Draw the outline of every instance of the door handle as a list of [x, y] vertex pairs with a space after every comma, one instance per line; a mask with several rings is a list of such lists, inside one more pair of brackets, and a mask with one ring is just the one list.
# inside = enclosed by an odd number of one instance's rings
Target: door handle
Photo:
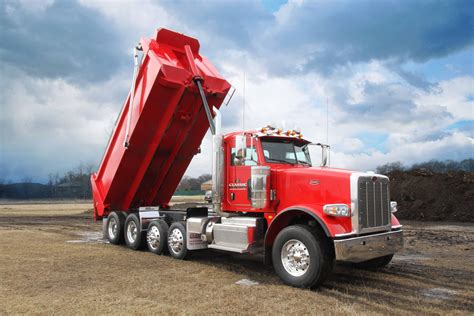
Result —
[[251, 199], [251, 188], [250, 183], [251, 185], [251, 179], [248, 179], [247, 182], [247, 197], [250, 202]]

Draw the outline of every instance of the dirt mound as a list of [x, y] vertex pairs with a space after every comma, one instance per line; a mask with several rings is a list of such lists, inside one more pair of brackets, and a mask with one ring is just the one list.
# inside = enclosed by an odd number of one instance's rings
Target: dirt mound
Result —
[[420, 169], [406, 172], [395, 171], [388, 174], [391, 180], [391, 199], [398, 202], [398, 208], [397, 217], [400, 219], [406, 219], [432, 221], [455, 221], [474, 222], [474, 173], [470, 172], [460, 172], [434, 173], [427, 169]]

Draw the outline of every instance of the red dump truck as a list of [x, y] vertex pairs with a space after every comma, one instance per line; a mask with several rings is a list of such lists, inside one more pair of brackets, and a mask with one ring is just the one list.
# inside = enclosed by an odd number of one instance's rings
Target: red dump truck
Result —
[[[91, 176], [94, 206], [94, 219], [103, 221], [104, 233], [112, 244], [124, 243], [132, 249], [146, 247], [155, 254], [169, 253], [175, 259], [184, 259], [189, 251], [209, 249], [260, 256], [265, 263], [272, 264], [279, 277], [287, 284], [299, 287], [314, 287], [320, 285], [329, 274], [335, 261], [348, 261], [362, 267], [376, 268], [386, 265], [403, 245], [402, 227], [393, 214], [396, 210], [396, 203], [390, 201], [389, 180], [386, 176], [327, 167], [329, 145], [311, 143], [298, 131], [267, 126], [257, 130], [243, 131], [222, 135], [219, 109], [232, 87], [199, 51], [200, 45], [196, 39], [165, 29], [160, 29], [152, 39], [141, 39], [135, 50], [135, 68], [131, 90], [119, 116], [97, 173]], [[209, 128], [213, 136], [212, 163], [212, 207], [193, 207], [186, 210], [172, 210], [170, 200], [193, 157], [200, 152], [200, 145]], [[308, 148], [314, 145], [321, 146], [323, 162], [319, 167], [313, 167]], [[139, 50], [143, 54], [139, 61]]]

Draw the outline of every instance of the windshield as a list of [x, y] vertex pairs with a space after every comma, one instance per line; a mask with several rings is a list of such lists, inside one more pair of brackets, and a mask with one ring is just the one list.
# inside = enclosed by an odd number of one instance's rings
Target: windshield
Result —
[[282, 139], [262, 139], [262, 146], [264, 155], [266, 162], [273, 163], [278, 163], [299, 164], [311, 166], [311, 161], [307, 145], [305, 144], [298, 144], [292, 140]]

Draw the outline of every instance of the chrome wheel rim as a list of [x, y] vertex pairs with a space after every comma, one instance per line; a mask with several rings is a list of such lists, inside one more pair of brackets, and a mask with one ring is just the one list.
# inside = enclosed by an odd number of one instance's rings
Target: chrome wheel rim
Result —
[[130, 242], [134, 243], [137, 237], [138, 231], [138, 229], [136, 224], [134, 221], [130, 221], [127, 226], [127, 238]]
[[110, 239], [115, 239], [118, 233], [118, 225], [117, 220], [113, 217], [112, 217], [108, 219], [108, 234]]
[[299, 277], [305, 274], [308, 270], [310, 266], [310, 255], [308, 250], [305, 244], [300, 241], [295, 239], [291, 239], [286, 242], [283, 246], [281, 252], [281, 261], [286, 271], [291, 275], [295, 277]]
[[160, 233], [158, 227], [157, 228], [154, 224], [148, 231], [147, 236], [147, 242], [149, 246], [152, 250], [155, 250], [159, 248], [161, 239]]
[[184, 246], [184, 240], [183, 235], [179, 229], [178, 228], [174, 228], [171, 232], [168, 238], [168, 243], [170, 248], [173, 253], [178, 254], [181, 252]]

